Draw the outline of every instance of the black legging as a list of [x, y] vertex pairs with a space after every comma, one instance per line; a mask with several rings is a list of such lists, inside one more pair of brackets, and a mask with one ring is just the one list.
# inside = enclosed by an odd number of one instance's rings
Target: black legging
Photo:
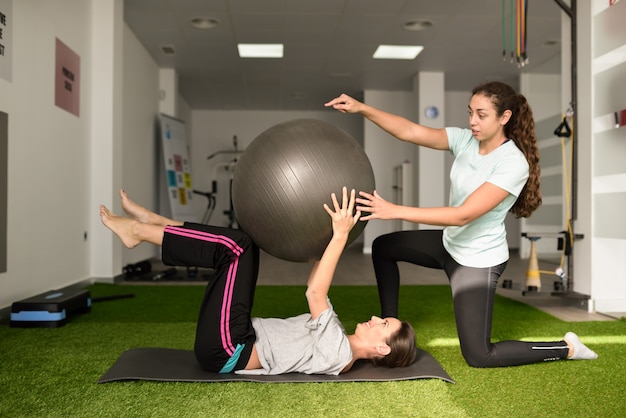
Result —
[[506, 262], [493, 267], [483, 268], [475, 268], [463, 266], [454, 261], [442, 244], [443, 230], [414, 230], [397, 232], [380, 236], [373, 241], [372, 256], [377, 282], [383, 317], [398, 317], [398, 299], [400, 279], [397, 262], [402, 261], [430, 268], [443, 269], [449, 278], [452, 291], [457, 331], [463, 356], [469, 365], [475, 367], [495, 367], [510, 366], [562, 359], [567, 357], [568, 349], [565, 341], [547, 342], [502, 341], [497, 343], [491, 343], [491, 332], [494, 297], [498, 281], [506, 266]]

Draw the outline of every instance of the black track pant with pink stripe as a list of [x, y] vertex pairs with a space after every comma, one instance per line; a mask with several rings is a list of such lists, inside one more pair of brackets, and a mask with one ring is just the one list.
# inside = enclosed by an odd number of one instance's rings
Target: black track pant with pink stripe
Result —
[[166, 226], [162, 246], [162, 260], [166, 265], [211, 268], [215, 269], [215, 277], [209, 281], [200, 309], [197, 327], [194, 351], [197, 361], [206, 370], [214, 372], [238, 370], [245, 368], [250, 356], [255, 337], [250, 315], [258, 273], [259, 259], [259, 249], [243, 231], [227, 228], [191, 223], [185, 223], [184, 227]]

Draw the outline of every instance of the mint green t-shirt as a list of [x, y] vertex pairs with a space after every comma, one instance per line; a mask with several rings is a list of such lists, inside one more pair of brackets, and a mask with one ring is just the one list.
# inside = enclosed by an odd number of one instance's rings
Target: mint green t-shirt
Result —
[[498, 265], [508, 260], [509, 255], [504, 222], [507, 213], [515, 202], [527, 180], [529, 175], [529, 167], [526, 158], [513, 141], [509, 140], [487, 155], [479, 155], [479, 141], [473, 138], [470, 129], [446, 128], [449, 148], [455, 159], [450, 172], [451, 187], [450, 192], [450, 206], [459, 207], [478, 188], [484, 183], [488, 182], [510, 193], [502, 202], [489, 212], [464, 226], [449, 226], [444, 229], [443, 244], [455, 261], [464, 266], [480, 268]]

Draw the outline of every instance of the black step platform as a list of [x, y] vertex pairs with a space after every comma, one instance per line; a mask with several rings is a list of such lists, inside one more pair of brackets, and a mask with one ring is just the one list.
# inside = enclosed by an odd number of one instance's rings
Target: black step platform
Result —
[[71, 314], [91, 312], [91, 299], [89, 290], [74, 289], [72, 290], [53, 290], [19, 301], [12, 303], [10, 327], [31, 328], [39, 327], [42, 328], [53, 328], [60, 327], [66, 324], [68, 318]]

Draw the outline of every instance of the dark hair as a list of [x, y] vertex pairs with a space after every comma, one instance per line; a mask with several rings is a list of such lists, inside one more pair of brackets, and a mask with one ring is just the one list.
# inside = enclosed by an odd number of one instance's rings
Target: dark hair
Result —
[[415, 361], [417, 353], [415, 332], [411, 324], [406, 321], [401, 321], [401, 327], [396, 333], [392, 334], [386, 342], [391, 349], [390, 353], [383, 357], [377, 357], [370, 360], [374, 366], [382, 366], [390, 368], [403, 367], [409, 366], [411, 364]]
[[486, 82], [472, 89], [472, 95], [484, 95], [490, 99], [499, 117], [508, 109], [513, 113], [504, 128], [505, 136], [513, 141], [525, 156], [529, 166], [529, 177], [519, 196], [510, 211], [518, 217], [528, 217], [541, 205], [542, 201], [540, 186], [540, 177], [539, 154], [534, 127], [534, 121], [532, 111], [525, 97], [516, 93], [512, 87], [504, 83], [498, 82]]

